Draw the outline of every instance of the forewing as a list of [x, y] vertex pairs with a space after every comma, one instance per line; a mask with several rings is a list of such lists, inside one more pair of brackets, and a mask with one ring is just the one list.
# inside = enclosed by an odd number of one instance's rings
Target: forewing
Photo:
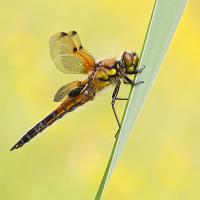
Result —
[[84, 48], [83, 47], [81, 43], [80, 38], [77, 32], [76, 31], [72, 31], [67, 33], [69, 34], [77, 49], [77, 53], [87, 62], [89, 68], [91, 68], [88, 70], [92, 70], [94, 68], [95, 62], [95, 61], [92, 55]]
[[66, 97], [71, 97], [79, 94], [85, 86], [86, 84], [85, 82], [81, 81], [75, 81], [73, 82], [72, 82], [61, 87], [56, 93], [54, 97], [54, 102], [60, 102], [64, 101]]
[[72, 31], [68, 33], [61, 32], [56, 34], [51, 37], [49, 42], [50, 50], [50, 54], [53, 61], [56, 66], [61, 72], [66, 73], [87, 73], [92, 70], [93, 70], [95, 65], [95, 61], [91, 55], [91, 54], [84, 50], [81, 43], [78, 34], [74, 31]]

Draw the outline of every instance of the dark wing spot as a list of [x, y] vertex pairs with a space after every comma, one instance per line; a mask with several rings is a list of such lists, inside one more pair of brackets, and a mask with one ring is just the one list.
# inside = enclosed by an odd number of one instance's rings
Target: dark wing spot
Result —
[[79, 49], [83, 49], [83, 48], [82, 44], [79, 48]]
[[61, 36], [67, 36], [67, 33], [63, 32], [61, 32]]
[[76, 52], [77, 50], [77, 48], [75, 46], [73, 49], [73, 52]]
[[72, 31], [72, 36], [76, 35], [78, 33], [76, 31]]
[[71, 98], [78, 96], [81, 92], [85, 86], [86, 85], [81, 85], [81, 86], [72, 90], [72, 91], [67, 95]]

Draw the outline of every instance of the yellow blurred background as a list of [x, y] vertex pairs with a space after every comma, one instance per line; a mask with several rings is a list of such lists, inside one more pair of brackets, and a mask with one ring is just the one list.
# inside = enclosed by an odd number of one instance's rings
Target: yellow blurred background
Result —
[[[85, 75], [66, 75], [57, 70], [50, 58], [48, 44], [49, 37], [57, 32], [75, 30], [79, 33], [83, 44], [94, 56], [97, 60], [115, 55], [119, 58], [124, 50], [134, 50], [140, 53], [152, 9], [154, 1], [110, 0], [94, 1], [90, 0], [80, 1], [61, 1], [34, 0], [20, 1], [0, 1], [0, 18], [1, 30], [0, 45], [0, 86], [1, 90], [0, 107], [1, 112], [0, 133], [0, 199], [5, 200], [53, 200], [57, 199], [88, 200], [94, 199], [114, 142], [114, 136], [117, 129], [117, 125], [110, 105], [113, 88], [99, 94], [95, 100], [67, 116], [46, 130], [38, 137], [17, 151], [9, 152], [10, 147], [30, 128], [59, 105], [52, 101], [55, 93], [61, 86], [73, 80], [83, 80]], [[200, 4], [199, 0], [193, 0], [189, 4], [183, 17], [172, 44], [154, 86], [127, 144], [126, 148], [111, 179], [103, 199], [108, 200], [193, 200], [200, 199], [200, 121], [200, 66], [200, 16], [199, 12]], [[117, 102], [117, 112], [122, 116], [124, 102]], [[129, 86], [123, 86], [119, 96], [126, 96], [129, 90]]]

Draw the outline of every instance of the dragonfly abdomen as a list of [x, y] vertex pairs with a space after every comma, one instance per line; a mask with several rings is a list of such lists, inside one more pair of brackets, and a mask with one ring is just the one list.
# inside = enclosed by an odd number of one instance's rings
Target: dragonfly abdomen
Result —
[[38, 134], [41, 132], [47, 127], [55, 121], [56, 121], [56, 114], [54, 110], [53, 112], [37, 124], [24, 135], [11, 149], [11, 151], [15, 149], [17, 149], [23, 146], [24, 144], [28, 142]]
[[25, 144], [29, 142], [32, 139], [46, 128], [52, 124], [57, 120], [64, 116], [67, 112], [70, 112], [62, 105], [60, 106], [59, 107], [59, 113], [57, 109], [50, 114], [37, 124], [24, 135], [10, 150], [13, 151], [11, 150], [17, 149], [21, 147]]
[[10, 150], [13, 151], [11, 150], [17, 149], [21, 147], [32, 139], [46, 128], [52, 124], [57, 120], [61, 118], [67, 113], [72, 111], [81, 105], [82, 105], [88, 101], [93, 99], [88, 96], [87, 97], [87, 98], [83, 95], [79, 95], [73, 98], [68, 98], [55, 110], [41, 121], [37, 124], [24, 135]]

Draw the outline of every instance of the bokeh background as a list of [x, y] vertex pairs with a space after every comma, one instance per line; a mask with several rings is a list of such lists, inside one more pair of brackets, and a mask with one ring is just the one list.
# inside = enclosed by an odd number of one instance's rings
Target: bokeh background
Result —
[[[110, 88], [98, 95], [95, 101], [91, 102], [67, 116], [48, 129], [22, 149], [9, 153], [9, 148], [30, 128], [53, 110], [58, 104], [52, 101], [54, 95], [58, 88], [70, 81], [84, 79], [85, 75], [66, 75], [57, 70], [50, 58], [48, 44], [49, 37], [59, 31], [76, 30], [80, 34], [83, 44], [94, 56], [97, 60], [115, 55], [119, 58], [123, 50], [134, 50], [140, 53], [154, 1], [113, 0], [91, 1], [93, 0], [75, 1], [21, 0], [17, 1], [1, 1], [0, 6], [0, 95], [0, 109], [1, 113], [0, 128], [0, 199], [9, 200], [27, 200], [44, 199], [53, 200], [57, 199], [90, 200], [94, 198], [107, 163], [114, 141], [114, 137], [117, 127], [110, 104], [113, 89]], [[200, 4], [199, 0], [192, 0], [186, 10], [169, 51], [150, 95], [142, 111], [124, 152], [110, 181], [104, 196], [104, 200], [161, 200], [177, 200], [200, 199], [200, 104], [200, 47], [200, 16], [199, 12]], [[118, 115], [122, 116], [124, 102], [117, 102]], [[121, 96], [126, 96], [129, 91], [128, 86], [124, 86], [120, 92]]]

